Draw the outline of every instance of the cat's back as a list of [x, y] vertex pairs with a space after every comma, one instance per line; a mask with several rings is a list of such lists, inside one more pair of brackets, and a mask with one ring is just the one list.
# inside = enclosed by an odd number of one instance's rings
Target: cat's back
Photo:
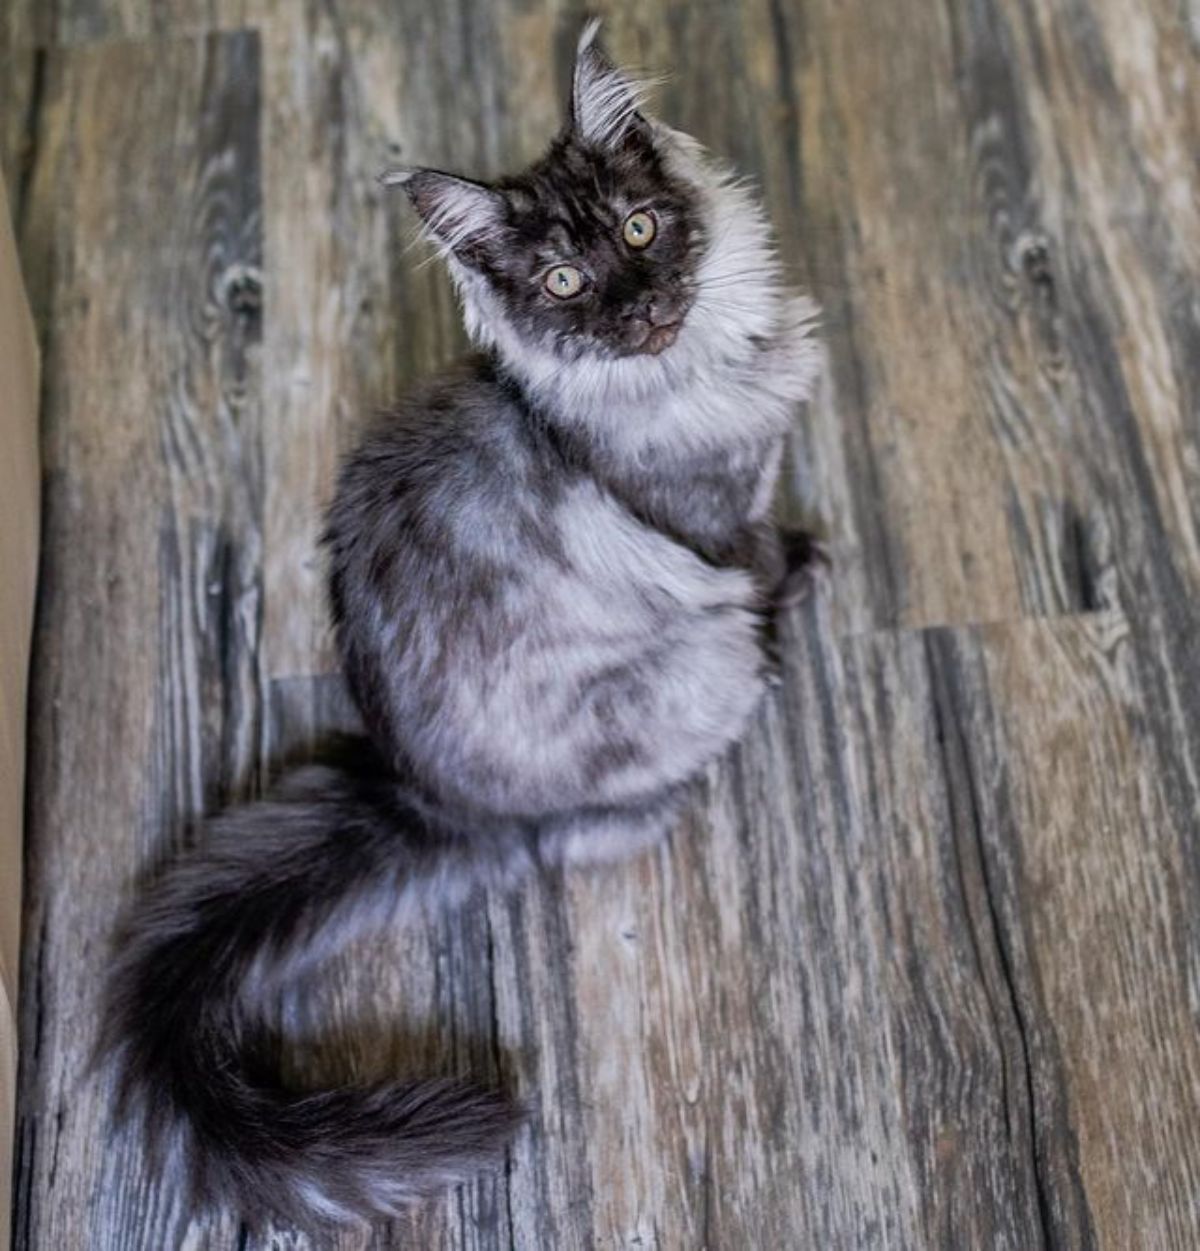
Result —
[[469, 573], [518, 567], [546, 538], [547, 524], [568, 472], [547, 434], [532, 420], [517, 394], [484, 358], [472, 358], [460, 366], [417, 387], [377, 424], [343, 465], [329, 515], [326, 536], [335, 586], [369, 577], [378, 585], [388, 568], [396, 578], [427, 586], [441, 574], [461, 579]]

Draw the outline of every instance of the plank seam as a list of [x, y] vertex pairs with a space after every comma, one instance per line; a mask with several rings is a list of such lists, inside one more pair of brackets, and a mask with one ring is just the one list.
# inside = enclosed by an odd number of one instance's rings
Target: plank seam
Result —
[[[957, 709], [955, 686], [946, 650], [951, 640], [943, 632], [925, 631], [923, 638], [932, 696], [932, 711], [963, 898], [965, 919], [979, 967], [979, 973], [997, 1031], [1002, 1060], [1001, 1075], [1010, 1148], [1021, 1148], [1012, 1131], [1013, 1111], [1010, 1100], [1009, 1050], [1001, 1034], [999, 1013], [994, 990], [1003, 996], [1020, 1045], [1019, 1074], [1014, 1074], [1023, 1091], [1022, 1106], [1015, 1111], [1025, 1121], [1029, 1139], [1026, 1155], [1036, 1203], [1036, 1217], [1042, 1244], [1052, 1249], [1057, 1246], [1044, 1167], [1039, 1150], [1039, 1127], [1028, 1028], [1020, 1003], [996, 896], [995, 885], [988, 872], [978, 792], [965, 731]], [[986, 909], [986, 924], [982, 926], [970, 904], [967, 876], [974, 875]], [[994, 951], [999, 984], [994, 987], [978, 954], [986, 947]], [[963, 857], [964, 844], [968, 844], [975, 863]]]

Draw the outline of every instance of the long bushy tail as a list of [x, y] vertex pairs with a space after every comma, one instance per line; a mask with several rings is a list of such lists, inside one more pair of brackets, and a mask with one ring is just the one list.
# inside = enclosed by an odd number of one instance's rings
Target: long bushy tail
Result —
[[438, 1080], [360, 1086], [309, 1093], [286, 1089], [276, 1074], [274, 1037], [258, 1008], [281, 982], [371, 924], [385, 922], [401, 909], [461, 898], [482, 881], [512, 875], [527, 855], [516, 831], [490, 831], [486, 845], [441, 828], [384, 772], [313, 765], [289, 775], [270, 799], [231, 811], [211, 821], [201, 847], [177, 861], [131, 915], [107, 992], [100, 1048], [117, 1059], [122, 1106], [142, 1117], [159, 1167], [179, 1168], [202, 1205], [227, 1205], [252, 1220], [275, 1213], [302, 1224], [391, 1215], [414, 1198], [453, 1184], [496, 1162], [520, 1120], [519, 1110], [501, 1094], [469, 1084]]

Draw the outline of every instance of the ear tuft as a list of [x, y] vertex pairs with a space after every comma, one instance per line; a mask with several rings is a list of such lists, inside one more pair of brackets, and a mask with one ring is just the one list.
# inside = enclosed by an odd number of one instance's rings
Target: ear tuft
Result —
[[484, 184], [438, 171], [419, 169], [396, 169], [380, 176], [384, 186], [402, 186], [423, 222], [426, 232], [443, 254], [452, 254], [465, 263], [475, 265], [479, 263], [483, 249], [502, 235], [506, 221], [506, 202], [502, 193]]
[[600, 48], [597, 39], [601, 20], [594, 18], [585, 25], [578, 42], [573, 77], [571, 118], [572, 128], [579, 137], [598, 146], [616, 146], [633, 131], [646, 131], [646, 123], [639, 111], [650, 83], [636, 80], [615, 66]]
[[577, 62], [584, 52], [592, 48], [597, 42], [602, 23], [602, 19], [598, 16], [592, 16], [584, 25], [577, 43], [576, 54]]

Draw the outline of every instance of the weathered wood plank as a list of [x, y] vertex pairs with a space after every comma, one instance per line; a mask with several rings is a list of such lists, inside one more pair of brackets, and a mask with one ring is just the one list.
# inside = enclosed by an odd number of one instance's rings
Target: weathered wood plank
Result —
[[836, 535], [843, 627], [854, 631], [886, 626], [982, 620], [1082, 608], [1062, 570], [1061, 518], [1066, 489], [1057, 423], [1044, 418], [1048, 403], [1021, 320], [1032, 296], [1011, 268], [1008, 207], [1010, 167], [1019, 157], [1003, 127], [1013, 119], [976, 95], [991, 79], [963, 72], [947, 6], [814, 3], [796, 7], [762, 3], [746, 9], [765, 60], [755, 75], [758, 117], [780, 100], [795, 149], [789, 153], [764, 130], [764, 171], [781, 228], [796, 250], [826, 311], [833, 374], [830, 398], [816, 407], [806, 448], [814, 466], [807, 471]]
[[167, 1196], [148, 1190], [133, 1141], [111, 1133], [104, 1084], [88, 1079], [87, 1063], [115, 914], [139, 871], [183, 836], [188, 819], [249, 783], [259, 750], [260, 525], [258, 43], [252, 34], [157, 45], [116, 45], [50, 56], [23, 245], [45, 338], [45, 546], [33, 682], [16, 1231], [18, 1247], [159, 1247], [180, 1245], [182, 1230]]
[[0, 14], [0, 53], [6, 60], [14, 50], [26, 49], [49, 42], [49, 31], [46, 20], [49, 15], [49, 6], [38, 5], [35, 0], [9, 0]]
[[201, 34], [218, 29], [232, 29], [251, 25], [259, 0], [43, 0], [39, 4], [35, 1], [32, 28], [37, 41], [64, 46], [76, 46], [94, 42]]
[[9, 210], [15, 225], [21, 221], [22, 207], [32, 156], [32, 141], [44, 78], [44, 59], [28, 37], [29, 31], [19, 20], [19, 9], [8, 14], [8, 22], [0, 21], [0, 173], [4, 178], [8, 194]]
[[[764, 172], [776, 215], [826, 307], [833, 371], [832, 404], [818, 406], [809, 444], [812, 482], [839, 541], [841, 620], [850, 629], [1056, 614], [1115, 603], [1118, 591], [1135, 587], [1144, 566], [1186, 562], [1195, 577], [1196, 352], [1199, 317], [1194, 299], [1200, 258], [1196, 99], [1200, 96], [1200, 52], [1185, 14], [1168, 0], [1131, 10], [1118, 0], [885, 6], [810, 0], [801, 6], [747, 5], [757, 116], [764, 119]], [[799, 144], [794, 153], [777, 140], [791, 128]]]
[[[1200, 1047], [1195, 990], [1200, 969], [1194, 938], [1198, 894], [1194, 866], [1200, 826], [1195, 780], [1180, 742], [1169, 752], [1149, 729], [1159, 712], [1142, 676], [1154, 662], [1152, 636], [1112, 615], [1043, 628], [992, 629], [967, 642], [944, 635], [930, 651], [946, 737], [968, 745], [950, 780], [979, 842], [1008, 985], [1027, 1056], [1045, 1208], [1055, 1244], [1127, 1247], [1187, 1247], [1200, 1240]], [[1045, 1169], [1042, 1138], [1068, 1127], [1079, 1169], [1072, 1178]], [[1191, 789], [1187, 803], [1176, 802], [1180, 785]]]

